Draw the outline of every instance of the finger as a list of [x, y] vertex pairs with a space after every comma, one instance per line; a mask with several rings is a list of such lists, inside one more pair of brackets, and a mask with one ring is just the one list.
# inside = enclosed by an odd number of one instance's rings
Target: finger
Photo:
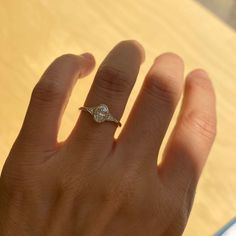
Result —
[[[86, 99], [84, 106], [96, 106], [100, 104], [106, 104], [110, 110], [110, 112], [116, 119], [120, 120], [126, 105], [128, 98], [136, 80], [139, 70], [141, 62], [144, 60], [144, 51], [141, 45], [137, 42], [133, 40], [126, 40], [128, 41], [123, 41], [116, 45], [104, 60], [100, 66], [97, 72], [93, 83]], [[79, 142], [83, 146], [85, 141], [88, 146], [90, 143], [93, 150], [98, 148], [107, 152], [112, 145], [115, 131], [117, 127], [117, 124], [110, 122], [96, 123], [88, 112], [83, 111], [80, 115], [79, 119], [71, 135], [71, 143], [76, 149], [80, 147]]]
[[33, 90], [30, 102], [22, 128], [20, 134], [21, 140], [31, 143], [37, 147], [48, 149], [54, 148], [57, 143], [57, 136], [61, 118], [66, 105], [70, 96], [73, 86], [78, 78], [86, 76], [92, 69], [94, 67], [95, 61], [92, 55], [87, 53], [80, 56], [69, 54], [61, 56], [54, 61], [46, 70]]
[[166, 147], [163, 159], [159, 169], [159, 173], [163, 180], [174, 188], [177, 188], [181, 191], [186, 191], [186, 188], [190, 187], [194, 189], [199, 178], [203, 167], [205, 163], [216, 134], [216, 117], [215, 96], [212, 84], [208, 77], [207, 73], [202, 70], [195, 70], [187, 76], [184, 96], [182, 106], [178, 120]]
[[[145, 79], [139, 94], [136, 100], [127, 122], [118, 139], [118, 142], [122, 149], [131, 151], [130, 159], [135, 158], [135, 161], [147, 161], [156, 167], [156, 162], [158, 151], [178, 101], [180, 97], [183, 85], [183, 79], [184, 65], [182, 59], [178, 56], [172, 53], [167, 53], [158, 57], [150, 69]], [[136, 146], [135, 150], [130, 148]]]

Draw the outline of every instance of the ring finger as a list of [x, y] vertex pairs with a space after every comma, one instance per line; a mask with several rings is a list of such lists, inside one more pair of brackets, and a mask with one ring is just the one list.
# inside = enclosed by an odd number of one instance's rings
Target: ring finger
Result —
[[[96, 75], [85, 102], [84, 106], [89, 107], [97, 106], [100, 104], [107, 104], [111, 114], [118, 120], [120, 120], [126, 105], [128, 98], [136, 80], [139, 70], [141, 64], [144, 60], [144, 51], [141, 45], [137, 42], [133, 40], [129, 40], [121, 42], [113, 48], [113, 49], [104, 60], [97, 71]], [[70, 144], [76, 148], [82, 148], [86, 142], [86, 147], [90, 142], [93, 146], [92, 150], [99, 148], [100, 152], [103, 150], [108, 153], [114, 140], [113, 138], [117, 125], [113, 122], [96, 123], [88, 112], [81, 112], [80, 116], [74, 129], [70, 137]]]

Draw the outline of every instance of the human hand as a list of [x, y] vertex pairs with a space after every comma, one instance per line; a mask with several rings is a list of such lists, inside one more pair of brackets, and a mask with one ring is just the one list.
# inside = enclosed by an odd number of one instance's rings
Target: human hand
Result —
[[[83, 56], [65, 55], [58, 58], [52, 63], [34, 88], [28, 110], [21, 130], [11, 150], [3, 169], [0, 181], [0, 235], [41, 236], [77, 235], [94, 236], [156, 235], [176, 236], [181, 235], [187, 222], [198, 180], [214, 139], [216, 130], [215, 98], [213, 88], [207, 74], [202, 70], [196, 70], [190, 73], [184, 83], [184, 64], [178, 55], [167, 53], [156, 58], [145, 78], [142, 87], [128, 118], [118, 138], [113, 139], [117, 126], [113, 122], [96, 123], [88, 112], [82, 112], [68, 139], [60, 143], [56, 141], [61, 118], [76, 80], [90, 74], [96, 62], [90, 53]], [[115, 118], [120, 119], [139, 71], [140, 65], [144, 60], [144, 49], [135, 41], [130, 40], [119, 43], [108, 55], [99, 68], [84, 105], [95, 106], [102, 103], [107, 104]], [[157, 166], [157, 157], [163, 138], [184, 88], [184, 93], [182, 106], [178, 119], [167, 144], [159, 166]]]

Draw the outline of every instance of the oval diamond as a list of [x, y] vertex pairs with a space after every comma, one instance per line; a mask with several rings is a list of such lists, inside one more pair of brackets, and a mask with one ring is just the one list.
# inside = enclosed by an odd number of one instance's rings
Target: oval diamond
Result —
[[109, 115], [109, 110], [107, 106], [104, 104], [100, 104], [94, 111], [94, 119], [95, 121], [100, 123], [105, 121], [107, 117], [108, 113]]

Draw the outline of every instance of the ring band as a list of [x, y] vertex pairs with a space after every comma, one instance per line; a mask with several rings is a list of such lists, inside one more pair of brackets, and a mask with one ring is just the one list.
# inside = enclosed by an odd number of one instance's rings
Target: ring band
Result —
[[108, 106], [105, 104], [100, 104], [100, 105], [92, 107], [80, 107], [79, 110], [86, 111], [90, 113], [93, 117], [95, 122], [96, 121], [98, 123], [103, 123], [101, 122], [109, 121], [114, 122], [118, 124], [118, 126], [121, 126], [121, 122], [116, 119], [110, 114]]

